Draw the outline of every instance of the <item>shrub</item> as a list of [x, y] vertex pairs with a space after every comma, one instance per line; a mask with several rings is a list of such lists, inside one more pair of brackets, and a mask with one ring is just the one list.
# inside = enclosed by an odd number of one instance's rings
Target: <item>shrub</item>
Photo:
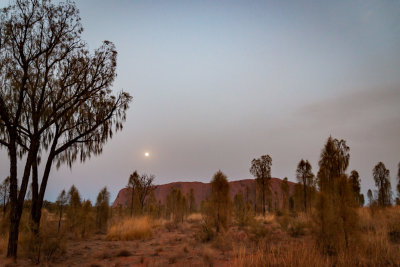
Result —
[[31, 232], [27, 226], [24, 232], [21, 233], [21, 249], [23, 254], [37, 264], [43, 261], [50, 262], [65, 254], [66, 250], [66, 242], [64, 233], [59, 233], [55, 224], [55, 221], [51, 221], [49, 218], [49, 214], [46, 210], [42, 210], [42, 216], [41, 221], [40, 230], [38, 234]]

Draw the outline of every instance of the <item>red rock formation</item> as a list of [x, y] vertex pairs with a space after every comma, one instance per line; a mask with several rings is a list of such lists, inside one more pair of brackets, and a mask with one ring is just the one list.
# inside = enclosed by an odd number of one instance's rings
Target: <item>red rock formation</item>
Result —
[[[167, 184], [161, 185], [158, 185], [155, 191], [156, 199], [162, 203], [165, 203], [166, 197], [172, 188], [176, 188], [181, 190], [181, 192], [185, 195], [189, 193], [191, 188], [193, 188], [196, 205], [200, 206], [201, 201], [205, 200], [208, 196], [210, 192], [210, 183], [194, 182], [175, 182]], [[231, 181], [229, 182], [230, 186], [230, 190], [231, 200], [237, 193], [242, 192], [245, 199], [247, 198], [254, 203], [255, 195], [255, 186], [254, 179], [244, 179], [246, 180]], [[125, 206], [129, 206], [131, 194], [129, 188], [122, 188], [119, 192], [113, 204], [113, 208], [120, 205]], [[282, 193], [280, 187], [282, 180], [278, 178], [271, 178], [271, 182], [272, 194], [275, 195], [274, 192], [276, 192], [280, 203], [282, 203]], [[289, 185], [290, 193], [293, 192], [295, 183], [288, 181]]]

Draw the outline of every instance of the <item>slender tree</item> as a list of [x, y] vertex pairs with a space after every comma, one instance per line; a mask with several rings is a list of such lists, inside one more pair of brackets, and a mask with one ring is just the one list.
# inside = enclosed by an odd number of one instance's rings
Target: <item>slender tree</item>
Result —
[[289, 202], [288, 204], [289, 198], [289, 186], [288, 179], [286, 176], [282, 181], [280, 186], [282, 194], [283, 203], [282, 205], [282, 209], [286, 212], [289, 206]]
[[364, 196], [360, 193], [361, 189], [361, 185], [360, 184], [361, 180], [360, 180], [358, 172], [356, 170], [352, 170], [350, 175], [349, 177], [350, 183], [351, 181], [352, 188], [356, 202], [361, 206], [363, 205], [363, 200]]
[[302, 184], [303, 190], [303, 196], [304, 212], [307, 212], [308, 208], [309, 205], [310, 207], [310, 198], [311, 190], [314, 185], [314, 175], [312, 172], [312, 167], [308, 160], [305, 161], [302, 159], [297, 166], [296, 175], [297, 180]]
[[[53, 163], [58, 166], [66, 162], [70, 167], [76, 159], [83, 161], [93, 155], [101, 154], [104, 143], [113, 136], [113, 132], [121, 129], [131, 97], [125, 91], [114, 97], [110, 89], [116, 75], [116, 51], [114, 45], [107, 41], [91, 55], [85, 44], [80, 38], [83, 29], [80, 23], [79, 12], [72, 1], [54, 3], [48, 0], [14, 0], [9, 7], [1, 10], [0, 31], [0, 83], [2, 87], [0, 94], [0, 144], [7, 149], [10, 162], [10, 202], [11, 206], [9, 240], [7, 256], [16, 258], [17, 254], [18, 235], [23, 203], [32, 172], [32, 201], [31, 216], [33, 223], [34, 232], [38, 232], [43, 202], [48, 180]], [[44, 159], [44, 170], [39, 181], [38, 167], [40, 159]], [[16, 177], [19, 158], [23, 167], [20, 178]], [[18, 191], [18, 180], [22, 181]]]
[[68, 202], [67, 217], [69, 226], [71, 230], [76, 229], [80, 219], [82, 203], [80, 195], [78, 190], [73, 184], [68, 192]]
[[131, 193], [130, 210], [130, 215], [132, 218], [133, 214], [134, 205], [135, 187], [135, 181], [139, 179], [139, 175], [136, 170], [130, 175], [128, 182], [127, 188], [129, 189]]
[[66, 193], [65, 190], [62, 190], [62, 191], [58, 197], [56, 202], [58, 209], [59, 213], [58, 228], [58, 233], [60, 230], [62, 217], [63, 215], [63, 211], [66, 204], [67, 204], [68, 198]]
[[318, 236], [318, 242], [326, 253], [336, 253], [343, 248], [348, 248], [355, 235], [358, 221], [354, 196], [352, 192], [352, 186], [345, 172], [349, 164], [350, 156], [349, 152], [350, 148], [346, 144], [346, 140], [340, 140], [329, 137], [321, 153], [319, 164], [318, 179], [319, 190], [320, 189], [317, 206]]
[[330, 136], [327, 141], [324, 148], [321, 153], [320, 158], [319, 165], [320, 169], [318, 173], [318, 182], [320, 191], [325, 192], [330, 194], [334, 193], [334, 180], [344, 174], [349, 164], [350, 156], [349, 152], [350, 148], [346, 145], [346, 141], [342, 140], [334, 139]]
[[370, 207], [373, 203], [373, 194], [370, 188], [367, 193], [367, 194], [369, 205]]
[[230, 189], [229, 184], [227, 178], [223, 172], [219, 171], [214, 174], [213, 178], [211, 181], [211, 192], [210, 199], [212, 210], [211, 208], [212, 213], [213, 223], [216, 228], [216, 232], [219, 233], [223, 229], [227, 228], [230, 218]]
[[8, 177], [3, 180], [2, 184], [0, 184], [0, 199], [2, 199], [3, 213], [3, 219], [4, 219], [6, 215], [7, 207], [9, 200], [9, 196], [10, 178]]
[[196, 204], [194, 193], [194, 189], [192, 188], [191, 188], [187, 197], [188, 201], [189, 209], [189, 213], [193, 213], [196, 212], [197, 209]]
[[262, 208], [263, 216], [265, 216], [265, 213], [266, 209], [265, 209], [267, 197], [271, 197], [270, 194], [271, 167], [272, 163], [272, 158], [268, 155], [262, 155], [260, 158], [252, 160], [250, 169], [250, 173], [255, 177], [257, 186], [258, 187], [260, 192], [261, 192], [262, 204]]
[[99, 193], [97, 197], [96, 204], [96, 222], [98, 230], [102, 231], [106, 229], [108, 218], [109, 220], [109, 202], [110, 194], [105, 186]]
[[177, 223], [183, 222], [187, 209], [187, 198], [184, 196], [179, 188], [176, 188], [172, 187], [167, 197], [167, 213], [170, 218], [172, 214], [173, 220], [176, 224]]
[[375, 183], [378, 189], [378, 205], [382, 207], [389, 206], [391, 205], [391, 189], [390, 176], [389, 178], [390, 172], [381, 161], [374, 167], [373, 171], [373, 175]]

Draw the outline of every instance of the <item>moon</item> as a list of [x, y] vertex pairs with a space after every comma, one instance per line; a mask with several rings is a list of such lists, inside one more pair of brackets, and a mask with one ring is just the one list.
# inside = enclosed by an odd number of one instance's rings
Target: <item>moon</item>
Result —
[[145, 154], [145, 157], [149, 157], [150, 155], [150, 153], [149, 152], [145, 152], [144, 156]]

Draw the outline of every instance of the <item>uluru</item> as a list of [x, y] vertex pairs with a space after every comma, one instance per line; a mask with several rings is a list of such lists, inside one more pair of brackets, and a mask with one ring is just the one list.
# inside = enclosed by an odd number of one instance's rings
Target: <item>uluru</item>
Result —
[[[183, 195], [189, 194], [190, 190], [193, 188], [196, 205], [200, 205], [202, 201], [206, 199], [210, 193], [210, 183], [196, 182], [174, 182], [160, 185], [156, 185], [155, 191], [155, 196], [158, 201], [164, 204], [168, 194], [172, 188], [180, 189]], [[254, 203], [255, 197], [255, 179], [242, 179], [244, 180], [229, 181], [230, 189], [230, 196], [232, 200], [235, 195], [241, 192], [246, 199]], [[122, 188], [113, 203], [113, 207], [121, 206], [125, 207], [129, 206], [131, 193], [129, 188]], [[282, 194], [281, 187], [282, 179], [278, 178], [271, 178], [271, 190], [273, 199], [277, 196], [280, 207], [282, 203]], [[294, 187], [295, 183], [288, 181], [290, 194], [294, 191]]]

